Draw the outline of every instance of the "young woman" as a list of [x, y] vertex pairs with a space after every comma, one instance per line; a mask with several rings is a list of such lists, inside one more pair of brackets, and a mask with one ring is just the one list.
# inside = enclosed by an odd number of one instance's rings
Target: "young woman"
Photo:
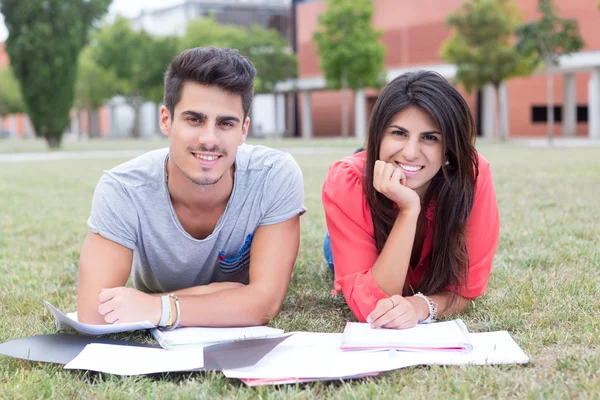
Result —
[[329, 235], [325, 241], [326, 258], [335, 271], [334, 290], [343, 294], [349, 307], [360, 321], [367, 321], [374, 327], [403, 329], [465, 311], [471, 300], [485, 293], [499, 235], [499, 216], [489, 163], [474, 148], [475, 135], [473, 119], [467, 104], [458, 91], [441, 76], [433, 72], [420, 71], [402, 75], [389, 83], [378, 98], [371, 116], [366, 150], [348, 157], [331, 166], [323, 188], [322, 196]]

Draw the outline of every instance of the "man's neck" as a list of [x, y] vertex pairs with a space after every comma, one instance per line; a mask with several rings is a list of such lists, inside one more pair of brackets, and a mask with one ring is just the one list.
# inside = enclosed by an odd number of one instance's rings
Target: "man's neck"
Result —
[[199, 185], [193, 182], [169, 159], [167, 163], [167, 183], [169, 194], [174, 205], [179, 205], [189, 209], [206, 210], [211, 210], [225, 206], [228, 201], [233, 189], [234, 177], [234, 166], [227, 172], [222, 177], [217, 183], [210, 185]]

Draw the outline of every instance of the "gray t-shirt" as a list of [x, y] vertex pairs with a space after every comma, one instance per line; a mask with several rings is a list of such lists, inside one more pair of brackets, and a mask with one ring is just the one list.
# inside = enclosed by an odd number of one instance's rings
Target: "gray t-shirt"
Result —
[[291, 155], [266, 147], [243, 144], [237, 149], [233, 190], [224, 213], [220, 218], [212, 234], [202, 240], [195, 239], [184, 230], [178, 219], [171, 202], [166, 179], [166, 166], [169, 152], [168, 148], [152, 151], [104, 172], [94, 192], [91, 214], [87, 224], [91, 231], [134, 251], [132, 270], [133, 285], [143, 292], [165, 292], [222, 281], [248, 282], [250, 247], [253, 235], [259, 226], [276, 224], [305, 213], [302, 171]]

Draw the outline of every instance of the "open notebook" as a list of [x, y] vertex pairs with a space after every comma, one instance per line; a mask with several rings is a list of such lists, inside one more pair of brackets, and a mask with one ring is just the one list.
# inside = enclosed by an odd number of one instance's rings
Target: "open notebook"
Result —
[[348, 322], [344, 331], [341, 346], [341, 350], [380, 350], [393, 349], [409, 351], [436, 351], [459, 352], [470, 352], [473, 348], [468, 330], [461, 319], [456, 320], [429, 324], [420, 324], [412, 328], [403, 330], [385, 329], [372, 329], [368, 323], [356, 323]]

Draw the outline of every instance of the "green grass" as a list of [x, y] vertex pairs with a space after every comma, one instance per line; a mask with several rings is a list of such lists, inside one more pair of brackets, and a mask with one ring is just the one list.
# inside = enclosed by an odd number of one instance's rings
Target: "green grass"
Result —
[[[469, 398], [600, 398], [600, 209], [600, 160], [597, 149], [532, 149], [506, 145], [483, 144], [480, 152], [491, 161], [501, 215], [501, 237], [487, 294], [473, 303], [463, 318], [470, 331], [508, 330], [532, 360], [525, 366], [447, 367], [414, 367], [383, 374], [379, 377], [354, 381], [248, 388], [236, 380], [228, 380], [218, 373], [195, 373], [133, 378], [64, 370], [61, 366], [23, 361], [0, 356], [0, 397], [9, 398], [297, 398]], [[45, 298], [66, 311], [75, 309], [77, 261], [84, 234], [94, 187], [103, 170], [120, 163], [123, 159], [103, 159], [0, 164], [0, 342], [37, 334], [55, 332], [52, 317], [41, 303]], [[334, 161], [350, 153], [353, 143], [332, 148], [328, 142], [312, 142], [328, 147], [314, 156], [299, 152], [296, 157], [305, 174], [307, 214], [302, 217], [302, 243], [293, 278], [282, 313], [271, 325], [288, 330], [341, 331], [346, 321], [353, 318], [342, 298], [329, 295], [332, 279], [322, 258], [321, 242], [325, 226], [319, 192], [328, 167]], [[147, 334], [138, 333], [113, 336], [144, 341], [149, 340]], [[281, 147], [298, 147], [294, 142], [280, 142]]]

